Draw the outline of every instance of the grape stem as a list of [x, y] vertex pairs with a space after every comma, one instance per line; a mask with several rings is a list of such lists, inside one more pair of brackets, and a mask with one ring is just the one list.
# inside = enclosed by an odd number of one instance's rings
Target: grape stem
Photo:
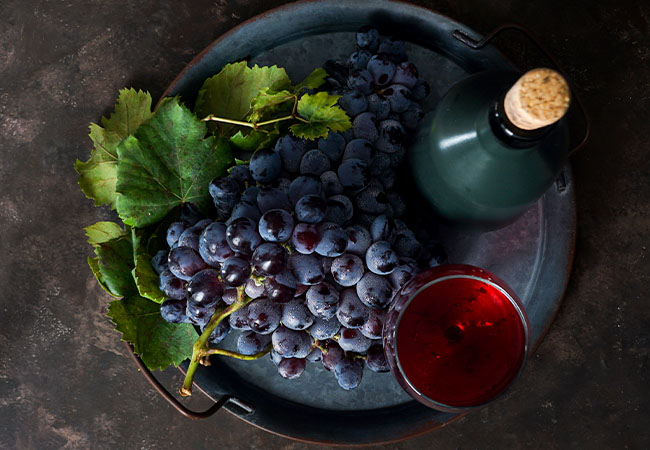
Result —
[[261, 352], [251, 355], [246, 355], [231, 351], [223, 349], [215, 348], [211, 348], [204, 351], [204, 355], [214, 355], [212, 354], [227, 356], [242, 360], [253, 360], [258, 359], [262, 357], [270, 352], [272, 348], [272, 344], [268, 344]]
[[[180, 389], [181, 396], [190, 396], [192, 393], [192, 386], [195, 373], [204, 358], [207, 358], [209, 354], [224, 354], [226, 353], [207, 352], [219, 350], [220, 349], [212, 349], [208, 347], [208, 340], [213, 331], [221, 322], [224, 319], [234, 312], [247, 305], [253, 300], [244, 295], [244, 286], [237, 287], [237, 300], [232, 304], [226, 307], [217, 309], [202, 333], [193, 346], [193, 352], [183, 385]], [[235, 352], [231, 352], [226, 356], [233, 356]]]

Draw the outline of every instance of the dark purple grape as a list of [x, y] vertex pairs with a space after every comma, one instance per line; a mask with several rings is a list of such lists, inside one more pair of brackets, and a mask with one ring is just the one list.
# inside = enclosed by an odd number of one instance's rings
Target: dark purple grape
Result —
[[352, 90], [355, 90], [367, 95], [371, 93], [373, 88], [373, 77], [367, 70], [363, 69], [364, 70], [354, 70], [350, 71], [347, 82], [347, 86]]
[[320, 259], [318, 256], [311, 254], [305, 254], [295, 253], [290, 256], [289, 260], [288, 267], [298, 283], [304, 285], [315, 285], [321, 282], [324, 278], [324, 273]]
[[328, 197], [334, 195], [343, 193], [344, 189], [336, 173], [332, 171], [325, 171], [320, 177], [323, 186], [323, 190], [324, 194]]
[[317, 149], [313, 149], [306, 152], [303, 156], [300, 166], [300, 171], [301, 175], [309, 175], [320, 176], [324, 172], [330, 169], [330, 160], [324, 153]]
[[357, 31], [356, 38], [356, 43], [359, 48], [368, 50], [370, 52], [376, 52], [379, 46], [380, 41], [380, 37], [379, 33], [376, 29], [366, 26], [364, 26]]
[[219, 278], [219, 272], [213, 269], [205, 269], [193, 275], [187, 286], [187, 292], [188, 298], [198, 304], [206, 305], [215, 303], [220, 299], [223, 294], [224, 288]]
[[217, 303], [214, 303], [206, 305], [197, 303], [191, 300], [187, 300], [186, 313], [189, 320], [194, 324], [198, 326], [203, 329], [207, 325], [210, 320], [216, 309]]
[[265, 291], [268, 299], [278, 303], [285, 303], [291, 301], [294, 297], [296, 295], [297, 285], [296, 279], [290, 271], [285, 270], [272, 277], [269, 276], [265, 278], [264, 283]]
[[360, 50], [352, 53], [347, 61], [347, 65], [351, 70], [360, 69], [366, 69], [368, 62], [372, 56], [372, 54], [365, 50]]
[[266, 212], [261, 218], [258, 225], [259, 233], [263, 239], [269, 242], [285, 242], [290, 239], [294, 226], [294, 221], [291, 215], [288, 211], [280, 209], [274, 209]]
[[221, 276], [225, 284], [232, 287], [237, 287], [242, 285], [247, 282], [251, 273], [251, 267], [249, 262], [243, 258], [234, 256], [234, 257], [229, 258], [221, 265]]
[[382, 338], [384, 322], [385, 322], [386, 312], [385, 310], [378, 310], [372, 309], [370, 315], [367, 320], [361, 327], [359, 330], [363, 335], [369, 339], [380, 339]]
[[310, 362], [318, 362], [322, 360], [322, 351], [317, 347], [313, 347], [309, 354], [307, 355], [306, 360]]
[[174, 246], [177, 242], [183, 232], [188, 228], [189, 228], [189, 224], [182, 221], [172, 222], [168, 228], [166, 236], [166, 241], [170, 248]]
[[350, 390], [356, 388], [360, 383], [362, 379], [364, 366], [361, 359], [344, 358], [335, 366], [334, 370], [335, 376], [340, 387], [346, 390]]
[[361, 257], [365, 257], [365, 253], [372, 242], [371, 236], [368, 230], [364, 227], [360, 225], [353, 225], [345, 229], [347, 235], [348, 241], [346, 248], [346, 252], [354, 254]]
[[340, 332], [340, 337], [338, 341], [339, 346], [346, 352], [365, 353], [373, 342], [364, 336], [358, 329], [352, 329], [343, 327]]
[[407, 56], [405, 47], [404, 42], [396, 39], [392, 37], [386, 37], [380, 42], [377, 53], [385, 53], [390, 57], [392, 61], [396, 63], [400, 63], [406, 60]]
[[214, 222], [205, 228], [200, 237], [199, 242], [199, 253], [205, 262], [212, 267], [219, 267], [219, 264], [235, 254], [228, 244], [226, 237], [226, 226], [222, 223], [218, 222]]
[[376, 309], [383, 309], [390, 303], [393, 293], [392, 284], [388, 278], [371, 272], [366, 272], [356, 286], [357, 293], [361, 301], [368, 307]]
[[279, 326], [281, 315], [281, 309], [279, 305], [269, 299], [261, 298], [253, 301], [248, 305], [247, 314], [248, 324], [252, 330], [260, 334], [270, 334]]
[[246, 189], [247, 185], [251, 184], [253, 181], [249, 168], [248, 164], [240, 164], [232, 167], [229, 171], [229, 177], [237, 181], [239, 185], [241, 190]]
[[384, 191], [384, 188], [380, 182], [376, 180], [372, 180], [365, 189], [359, 192], [355, 198], [355, 207], [360, 211], [375, 215], [381, 214], [386, 212], [390, 203]]
[[[362, 138], [355, 138], [346, 145], [342, 160], [355, 159], [359, 159], [368, 162], [372, 159], [373, 147], [371, 143], [367, 140]], [[362, 115], [357, 117], [362, 117]]]
[[314, 316], [327, 320], [332, 318], [335, 316], [339, 298], [339, 294], [333, 286], [326, 282], [322, 282], [312, 286], [307, 290], [306, 297], [306, 303], [309, 310]]
[[282, 160], [279, 153], [267, 148], [256, 150], [252, 156], [249, 163], [249, 168], [251, 175], [256, 182], [267, 183], [276, 179], [280, 174], [282, 170]]
[[225, 220], [235, 205], [239, 200], [241, 192], [241, 188], [238, 181], [231, 177], [221, 177], [213, 179], [209, 185], [209, 192], [214, 201], [214, 204], [221, 218]]
[[370, 142], [375, 142], [379, 136], [377, 128], [379, 123], [373, 113], [365, 112], [358, 115], [353, 121], [353, 132], [356, 139], [364, 139]]
[[373, 177], [377, 177], [386, 171], [391, 167], [391, 160], [390, 155], [386, 153], [381, 151], [377, 151], [372, 159], [371, 159], [369, 167], [370, 167], [370, 172]]
[[300, 166], [300, 162], [306, 150], [303, 144], [303, 142], [290, 135], [286, 134], [278, 139], [275, 146], [275, 150], [281, 157], [282, 164], [287, 172], [294, 173], [298, 172]]
[[186, 309], [187, 303], [185, 299], [167, 299], [161, 303], [160, 310], [161, 315], [164, 320], [170, 323], [182, 323], [187, 320]]
[[169, 271], [178, 278], [189, 281], [196, 273], [208, 267], [196, 251], [188, 247], [177, 247], [170, 250], [168, 257]]
[[356, 90], [352, 90], [345, 93], [339, 100], [339, 104], [341, 108], [345, 110], [349, 116], [353, 118], [367, 110], [368, 104], [366, 97], [364, 94]]
[[192, 226], [196, 224], [204, 218], [204, 216], [196, 204], [192, 202], [186, 202], [182, 204], [179, 217], [180, 221], [186, 222], [188, 225]]
[[245, 289], [244, 291], [246, 295], [252, 299], [255, 299], [264, 296], [265, 290], [264, 283], [259, 283], [254, 278], [249, 278], [246, 282]]
[[271, 337], [268, 335], [263, 335], [250, 331], [239, 334], [237, 341], [237, 350], [240, 354], [247, 355], [254, 355], [263, 351], [271, 341]]
[[278, 274], [286, 268], [288, 257], [288, 253], [286, 249], [277, 243], [264, 242], [255, 249], [251, 259], [251, 263], [256, 273], [265, 276], [270, 276]]
[[366, 364], [370, 370], [381, 373], [390, 371], [390, 369], [385, 355], [383, 346], [379, 344], [375, 344], [370, 347], [367, 352], [366, 359]]
[[299, 199], [306, 195], [313, 194], [318, 195], [322, 195], [322, 185], [319, 179], [312, 176], [300, 176], [293, 180], [289, 188], [289, 197], [291, 204], [295, 206]]
[[240, 201], [236, 204], [231, 213], [230, 217], [227, 221], [228, 224], [237, 219], [241, 217], [245, 217], [250, 219], [254, 221], [258, 221], [261, 215], [261, 214], [256, 204], [251, 204], [247, 202]]
[[418, 72], [416, 66], [410, 62], [406, 61], [397, 65], [393, 79], [393, 83], [402, 85], [410, 89], [414, 88], [417, 82], [418, 78]]
[[173, 275], [169, 270], [164, 270], [160, 275], [160, 280], [159, 287], [164, 294], [168, 297], [175, 299], [184, 299], [186, 296], [186, 291], [187, 281], [178, 278]]
[[395, 269], [389, 276], [394, 288], [399, 289], [405, 285], [414, 275], [414, 268], [410, 265], [405, 264], [401, 264], [395, 268]]
[[310, 254], [314, 252], [320, 240], [320, 235], [315, 225], [311, 224], [299, 223], [295, 225], [295, 226], [292, 232], [291, 239], [291, 243], [296, 251], [302, 254]]
[[362, 303], [359, 299], [355, 289], [353, 288], [343, 289], [340, 295], [339, 303], [336, 315], [339, 321], [344, 327], [353, 329], [356, 328], [360, 328], [368, 319], [372, 310]]
[[312, 337], [316, 339], [321, 340], [329, 339], [335, 336], [339, 331], [341, 325], [336, 317], [326, 320], [315, 316], [313, 323], [309, 328], [309, 331]]
[[351, 253], [346, 253], [334, 259], [331, 266], [331, 272], [336, 282], [340, 285], [345, 287], [354, 286], [362, 277], [364, 273], [364, 265], [361, 258]]
[[250, 186], [242, 192], [242, 194], [240, 198], [240, 202], [246, 203], [250, 205], [257, 206], [257, 199], [260, 189], [259, 187], [255, 186]]
[[411, 103], [408, 109], [400, 115], [400, 121], [406, 129], [413, 131], [417, 129], [421, 120], [425, 115], [422, 109], [415, 103]]
[[316, 246], [315, 252], [322, 256], [331, 257], [341, 256], [346, 250], [348, 238], [346, 232], [338, 225], [334, 223], [329, 223], [325, 222], [318, 225], [320, 240]]
[[377, 120], [381, 121], [387, 119], [390, 112], [390, 103], [386, 98], [375, 93], [373, 93], [367, 97], [368, 106], [367, 107], [367, 111], [373, 113]]
[[393, 84], [382, 91], [382, 95], [388, 100], [391, 106], [391, 111], [395, 113], [404, 113], [409, 107], [413, 98], [412, 94], [408, 88], [399, 84]]
[[225, 286], [224, 285], [224, 290], [223, 294], [221, 298], [223, 302], [227, 305], [231, 305], [237, 301], [239, 296], [237, 289], [233, 287]]
[[151, 264], [154, 271], [159, 275], [163, 272], [168, 269], [168, 250], [159, 250], [154, 256], [151, 261]]
[[325, 217], [327, 205], [320, 195], [309, 194], [300, 198], [296, 204], [295, 208], [296, 218], [301, 222], [312, 224], [316, 224], [322, 221]]
[[354, 210], [352, 203], [348, 197], [344, 195], [334, 195], [327, 199], [327, 209], [324, 221], [330, 222], [340, 225], [342, 225], [353, 218]]
[[333, 132], [329, 132], [326, 138], [322, 138], [318, 140], [318, 149], [322, 152], [328, 157], [331, 162], [335, 162], [340, 159], [345, 145], [345, 140], [341, 134]]
[[390, 243], [386, 241], [377, 241], [370, 246], [366, 252], [365, 261], [369, 270], [374, 273], [380, 275], [388, 275], [398, 266], [399, 262], [398, 254], [392, 249]]
[[397, 234], [393, 243], [393, 247], [396, 253], [401, 257], [405, 257], [413, 259], [418, 259], [422, 251], [422, 246], [415, 236], [413, 232], [409, 230], [407, 230]]
[[389, 219], [386, 215], [378, 215], [370, 226], [370, 234], [373, 242], [380, 241], [388, 241], [393, 233], [394, 226], [393, 221]]
[[242, 331], [247, 331], [251, 330], [248, 319], [248, 307], [244, 307], [235, 311], [228, 316], [230, 326], [234, 329]]
[[288, 178], [282, 177], [277, 179], [274, 183], [274, 187], [276, 187], [280, 189], [287, 195], [288, 195], [290, 185], [291, 185], [292, 180]]
[[273, 350], [278, 354], [284, 358], [305, 358], [311, 350], [311, 340], [309, 336], [306, 332], [293, 330], [284, 326], [280, 326], [272, 333], [272, 340]]
[[208, 339], [210, 343], [214, 345], [218, 344], [224, 340], [228, 334], [230, 330], [230, 326], [228, 320], [222, 320], [215, 328], [210, 335]]
[[246, 255], [252, 254], [255, 249], [262, 241], [262, 239], [257, 230], [257, 223], [248, 218], [242, 217], [233, 221], [226, 229], [226, 238], [229, 245], [232, 250]]
[[367, 162], [359, 159], [349, 159], [342, 162], [338, 168], [337, 173], [340, 181], [344, 188], [356, 191], [366, 186], [369, 180], [368, 167]]
[[371, 57], [367, 65], [367, 69], [373, 79], [375, 86], [380, 88], [388, 85], [393, 79], [396, 69], [395, 64], [393, 63], [388, 55], [380, 53]]
[[292, 380], [298, 378], [304, 372], [306, 365], [306, 360], [303, 358], [284, 358], [277, 364], [278, 372], [283, 378]]
[[284, 190], [278, 187], [260, 187], [257, 199], [257, 204], [260, 212], [263, 214], [271, 210], [277, 209], [290, 210], [291, 206], [288, 195], [284, 191]]
[[177, 242], [177, 247], [187, 247], [191, 248], [196, 251], [199, 251], [199, 245], [200, 237], [206, 227], [205, 224], [200, 223], [195, 225], [188, 228], [182, 233]]
[[314, 318], [306, 307], [305, 300], [301, 298], [296, 298], [283, 305], [281, 323], [288, 328], [294, 330], [304, 330], [310, 327], [314, 323]]
[[325, 351], [322, 358], [322, 363], [325, 368], [330, 371], [333, 371], [336, 366], [345, 356], [344, 352], [338, 344], [334, 341], [326, 341]]
[[425, 99], [429, 95], [430, 91], [430, 87], [428, 83], [423, 79], [421, 78], [417, 80], [415, 85], [411, 90], [414, 101], [421, 101]]
[[322, 67], [327, 73], [330, 76], [326, 78], [326, 85], [324, 86], [328, 91], [336, 89], [341, 89], [345, 84], [347, 80], [348, 72], [347, 67], [340, 63], [334, 60], [330, 59], [325, 62]]
[[272, 349], [269, 353], [270, 357], [271, 360], [276, 367], [280, 364], [279, 363], [284, 359], [274, 351]]

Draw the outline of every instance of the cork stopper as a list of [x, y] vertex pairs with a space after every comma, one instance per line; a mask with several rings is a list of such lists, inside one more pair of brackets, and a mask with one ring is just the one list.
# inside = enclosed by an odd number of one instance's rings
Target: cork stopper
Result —
[[510, 89], [507, 93], [504, 100], [504, 108], [506, 116], [516, 127], [526, 130], [534, 130], [554, 123], [563, 117], [568, 109], [570, 101], [570, 92], [566, 80], [556, 71], [546, 68], [536, 68], [524, 74]]

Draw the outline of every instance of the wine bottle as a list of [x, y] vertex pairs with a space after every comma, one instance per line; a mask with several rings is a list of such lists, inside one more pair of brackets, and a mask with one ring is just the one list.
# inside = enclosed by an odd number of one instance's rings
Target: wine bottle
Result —
[[500, 71], [488, 71], [473, 75], [454, 86], [440, 101], [435, 111], [424, 120], [410, 154], [410, 166], [415, 181], [421, 193], [445, 221], [464, 228], [490, 230], [499, 228], [513, 222], [546, 192], [558, 175], [568, 155], [569, 142], [568, 129], [563, 118], [570, 104], [570, 93], [567, 83], [559, 73], [547, 68], [532, 69], [517, 79], [517, 74]]

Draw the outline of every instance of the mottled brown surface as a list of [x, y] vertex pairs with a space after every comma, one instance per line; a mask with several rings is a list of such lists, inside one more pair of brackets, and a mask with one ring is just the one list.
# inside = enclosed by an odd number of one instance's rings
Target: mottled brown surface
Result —
[[[90, 148], [86, 126], [111, 110], [118, 89], [126, 85], [149, 90], [156, 99], [192, 57], [227, 29], [284, 1], [81, 1], [3, 0], [0, 4], [0, 224], [0, 449], [37, 449], [308, 448], [256, 429], [223, 412], [206, 421], [188, 422], [164, 403], [136, 370], [104, 315], [108, 298], [95, 283], [85, 262], [91, 251], [85, 242], [82, 227], [111, 216], [107, 211], [95, 208], [78, 190], [73, 164], [75, 158], [86, 159]], [[439, 431], [389, 447], [404, 449], [624, 449], [641, 449], [650, 447], [650, 326], [648, 249], [650, 232], [650, 99], [650, 3], [642, 1], [573, 2], [552, 0], [543, 3], [523, 0], [467, 1], [417, 1], [484, 33], [504, 21], [520, 21], [541, 35], [577, 85], [595, 124], [591, 143], [573, 159], [577, 187], [578, 233], [575, 265], [564, 303], [550, 332], [511, 393], [494, 404]], [[169, 386], [180, 383], [180, 375], [171, 369], [160, 377]], [[198, 397], [190, 402], [197, 408], [207, 404]]]

